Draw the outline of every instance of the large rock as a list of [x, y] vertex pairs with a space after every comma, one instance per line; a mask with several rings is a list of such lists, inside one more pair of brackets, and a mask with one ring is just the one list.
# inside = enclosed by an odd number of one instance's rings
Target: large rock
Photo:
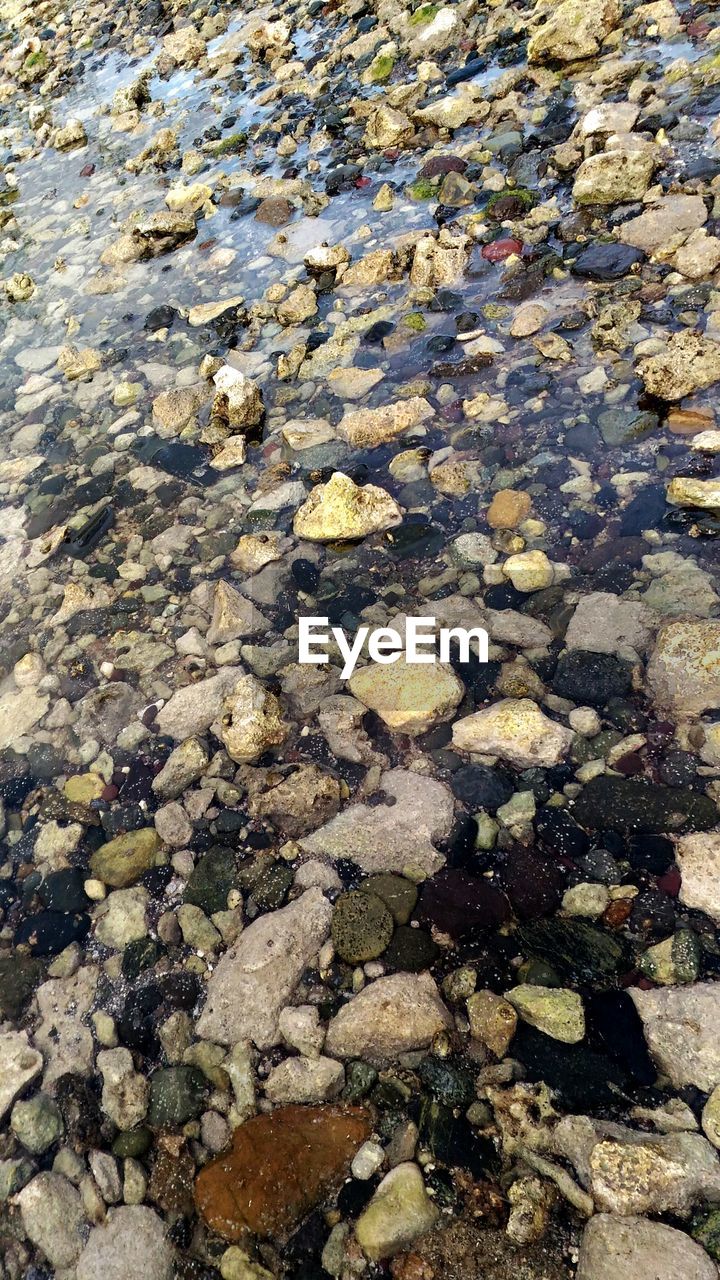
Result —
[[157, 714], [156, 721], [160, 733], [181, 741], [194, 735], [205, 732], [221, 716], [223, 701], [233, 688], [239, 678], [245, 674], [241, 668], [225, 667], [216, 675], [177, 690]]
[[703, 479], [691, 476], [679, 476], [673, 478], [668, 485], [666, 493], [666, 501], [671, 505], [686, 508], [706, 510], [717, 510], [720, 506], [720, 478]]
[[664, 247], [675, 237], [683, 238], [693, 230], [702, 227], [707, 219], [707, 209], [701, 195], [670, 195], [649, 206], [642, 214], [623, 223], [619, 230], [620, 239], [625, 243], [650, 254]]
[[703, 982], [689, 986], [660, 988], [646, 991], [631, 987], [630, 992], [642, 1021], [649, 1049], [658, 1068], [677, 1089], [691, 1084], [704, 1092], [711, 1092], [720, 1082], [720, 1039], [716, 1033], [720, 1016], [720, 983]]
[[439, 1210], [428, 1195], [420, 1168], [412, 1162], [404, 1162], [392, 1169], [382, 1180], [371, 1200], [356, 1223], [355, 1232], [357, 1240], [368, 1257], [377, 1262], [408, 1248], [415, 1239], [431, 1229], [439, 1218]]
[[335, 472], [327, 483], [318, 485], [312, 490], [307, 500], [295, 514], [293, 527], [296, 536], [317, 542], [353, 541], [395, 527], [402, 522], [402, 509], [390, 494], [375, 485], [358, 486], [343, 472]]
[[620, 1277], [630, 1277], [634, 1280], [717, 1280], [717, 1268], [702, 1248], [684, 1233], [668, 1226], [639, 1217], [621, 1217], [605, 1214], [596, 1214], [585, 1227], [575, 1280], [616, 1280]]
[[371, 149], [380, 150], [401, 146], [408, 142], [414, 133], [414, 128], [408, 116], [402, 112], [386, 104], [382, 104], [371, 113], [368, 119], [363, 139], [365, 146]]
[[244, 1239], [248, 1231], [260, 1236], [270, 1236], [282, 1241], [323, 1200], [340, 1187], [347, 1174], [353, 1157], [371, 1131], [371, 1118], [362, 1108], [336, 1105], [310, 1106], [289, 1105], [263, 1115], [253, 1116], [234, 1131], [231, 1149], [202, 1169], [195, 1182], [195, 1199], [201, 1215], [212, 1230], [230, 1242]]
[[146, 1206], [122, 1206], [110, 1209], [104, 1222], [92, 1230], [77, 1266], [77, 1280], [136, 1280], [140, 1275], [145, 1280], [173, 1280], [175, 1251], [169, 1240], [167, 1226], [153, 1210]]
[[697, 717], [705, 711], [720, 708], [720, 620], [679, 620], [671, 622], [660, 631], [646, 674], [647, 687], [657, 709], [680, 719]]
[[41, 1251], [52, 1265], [59, 1270], [74, 1267], [82, 1251], [85, 1220], [80, 1195], [73, 1185], [62, 1175], [51, 1172], [41, 1172], [23, 1188], [18, 1197], [23, 1226], [27, 1236]]
[[220, 580], [215, 585], [211, 623], [206, 636], [208, 643], [212, 645], [223, 645], [235, 639], [252, 637], [264, 634], [270, 629], [270, 624], [253, 603], [239, 592], [230, 583]]
[[452, 1027], [452, 1018], [442, 1001], [433, 978], [428, 974], [397, 973], [372, 982], [346, 1004], [330, 1022], [325, 1043], [325, 1051], [328, 1055], [343, 1058], [360, 1058], [380, 1067], [397, 1060], [398, 1056], [410, 1051], [427, 1048], [437, 1034]]
[[622, 11], [616, 0], [600, 0], [596, 3], [588, 4], [583, 0], [564, 0], [561, 4], [551, 11], [548, 19], [531, 38], [528, 45], [528, 59], [529, 63], [558, 62], [567, 62], [594, 57], [599, 51], [604, 40], [619, 23]]
[[276, 696], [269, 692], [255, 676], [248, 674], [237, 679], [233, 688], [223, 702], [221, 725], [221, 737], [230, 757], [238, 763], [251, 763], [257, 761], [266, 751], [283, 743], [289, 732], [289, 725], [282, 719], [282, 709]]
[[28, 734], [47, 712], [49, 705], [49, 697], [38, 693], [34, 687], [26, 687], [18, 691], [8, 690], [0, 695], [0, 751], [17, 745], [18, 740]]
[[577, 648], [594, 652], [612, 654], [629, 658], [646, 653], [657, 625], [656, 615], [649, 607], [636, 601], [624, 600], [611, 592], [592, 592], [578, 602], [566, 633], [565, 642], [568, 649]]
[[652, 395], [667, 401], [678, 401], [698, 390], [709, 388], [720, 380], [720, 344], [695, 331], [685, 331], [670, 336], [666, 351], [639, 361], [638, 371], [647, 391]]
[[42, 1055], [30, 1045], [27, 1032], [10, 1031], [0, 1036], [0, 1121], [5, 1116], [16, 1099], [23, 1091], [42, 1071], [43, 1063]]
[[377, 713], [392, 730], [412, 735], [421, 734], [435, 724], [450, 718], [464, 696], [464, 685], [449, 664], [410, 664], [401, 656], [393, 665], [380, 665], [372, 663], [356, 672], [349, 681], [350, 692], [368, 707]]
[[461, 751], [499, 757], [522, 769], [534, 767], [550, 767], [560, 762], [569, 748], [573, 736], [572, 731], [547, 717], [532, 699], [505, 698], [495, 704], [457, 722], [453, 727], [453, 745]]
[[701, 831], [714, 827], [718, 820], [718, 811], [714, 802], [707, 796], [686, 788], [664, 786], [631, 778], [601, 775], [591, 779], [571, 805], [573, 816], [580, 825], [591, 831], [613, 830], [625, 834]]
[[577, 204], [614, 204], [640, 200], [650, 184], [655, 162], [651, 152], [645, 149], [629, 148], [597, 153], [587, 158], [579, 167], [573, 188], [573, 198]]
[[395, 769], [382, 774], [379, 788], [394, 803], [373, 805], [357, 804], [350, 806], [312, 834], [300, 841], [303, 851], [314, 857], [325, 857], [331, 860], [350, 859], [368, 873], [392, 871], [400, 872], [408, 866], [416, 867], [430, 876], [444, 865], [445, 859], [434, 846], [450, 833], [454, 817], [454, 801], [449, 788], [442, 782], [407, 770]]
[[435, 412], [430, 404], [424, 397], [414, 396], [372, 409], [366, 408], [346, 411], [338, 426], [338, 434], [355, 448], [372, 448], [392, 440], [404, 432], [417, 426], [433, 416]]
[[684, 835], [677, 842], [676, 857], [682, 876], [680, 899], [686, 906], [700, 910], [720, 922], [720, 832]]
[[245, 929], [237, 941], [222, 958], [209, 979], [206, 1005], [197, 1024], [198, 1034], [203, 1038], [227, 1045], [250, 1039], [262, 1050], [281, 1042], [278, 1020], [281, 1010], [288, 1004], [298, 982], [329, 934], [332, 909], [319, 888], [313, 887], [296, 900], [280, 910], [261, 916]]
[[69, 977], [49, 979], [38, 988], [36, 996], [41, 1019], [33, 1038], [46, 1059], [44, 1086], [48, 1087], [55, 1079], [68, 1072], [86, 1076], [92, 1074], [94, 1059], [94, 1044], [92, 1034], [85, 1020], [94, 1001], [98, 978], [98, 968], [86, 964]]
[[112, 839], [102, 846], [90, 858], [90, 869], [94, 877], [115, 888], [125, 888], [135, 883], [143, 875], [155, 865], [158, 852], [162, 846], [160, 838], [156, 830], [152, 826], [125, 833]]

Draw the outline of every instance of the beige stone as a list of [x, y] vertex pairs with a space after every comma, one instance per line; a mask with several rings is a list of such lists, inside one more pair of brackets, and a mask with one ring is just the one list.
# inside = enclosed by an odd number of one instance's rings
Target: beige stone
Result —
[[438, 663], [428, 664], [410, 664], [401, 656], [392, 666], [373, 663], [355, 672], [349, 682], [350, 692], [368, 707], [375, 711], [393, 731], [414, 735], [421, 734], [433, 725], [450, 718], [464, 695], [464, 685], [450, 665]]
[[388, 492], [374, 485], [358, 486], [343, 472], [335, 472], [327, 483], [315, 487], [304, 504], [296, 513], [293, 524], [295, 534], [299, 537], [318, 542], [352, 541], [395, 527], [402, 522], [402, 509]]
[[568, 750], [573, 736], [571, 730], [549, 719], [533, 701], [529, 699], [506, 698], [455, 723], [453, 727], [453, 745], [461, 751], [499, 757], [523, 769], [537, 766], [550, 767], [560, 762]]

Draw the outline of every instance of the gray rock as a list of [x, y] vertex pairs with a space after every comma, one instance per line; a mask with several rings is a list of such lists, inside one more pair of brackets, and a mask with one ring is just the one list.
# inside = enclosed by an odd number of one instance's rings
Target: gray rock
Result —
[[137, 1280], [141, 1276], [145, 1280], [171, 1280], [173, 1273], [174, 1250], [167, 1238], [166, 1226], [154, 1211], [145, 1206], [123, 1206], [109, 1211], [106, 1221], [93, 1229], [77, 1264], [77, 1280]]
[[64, 1127], [61, 1112], [54, 1100], [46, 1093], [40, 1092], [26, 1102], [20, 1101], [16, 1103], [11, 1114], [11, 1128], [18, 1139], [27, 1150], [34, 1154], [41, 1154], [54, 1144], [62, 1134]]
[[227, 666], [216, 675], [177, 690], [156, 716], [159, 732], [180, 741], [205, 732], [221, 714], [224, 698], [233, 688], [238, 679], [245, 674], [241, 668]]
[[439, 1210], [427, 1194], [421, 1171], [415, 1163], [407, 1162], [398, 1165], [387, 1174], [378, 1187], [372, 1199], [358, 1220], [356, 1226], [356, 1236], [364, 1252], [374, 1261], [390, 1257], [408, 1247], [413, 1241], [433, 1227], [439, 1216]]
[[692, 1084], [705, 1092], [711, 1092], [720, 1081], [720, 1040], [716, 1031], [720, 1021], [720, 983], [704, 982], [685, 987], [668, 987], [644, 991], [631, 987], [630, 993], [642, 1020], [646, 1039], [652, 1056], [658, 1068], [677, 1088]]
[[616, 1280], [620, 1277], [630, 1277], [634, 1280], [718, 1280], [717, 1268], [702, 1248], [682, 1232], [660, 1223], [648, 1221], [640, 1217], [619, 1217], [598, 1213], [586, 1226], [581, 1246], [576, 1280]]
[[202, 1038], [229, 1045], [250, 1039], [261, 1049], [267, 1049], [280, 1042], [279, 1018], [282, 1010], [287, 1004], [303, 972], [317, 953], [329, 934], [332, 909], [319, 888], [313, 887], [296, 900], [280, 910], [261, 916], [248, 927], [221, 960], [210, 977], [206, 1004], [197, 1026], [197, 1032]]
[[73, 728], [76, 735], [80, 741], [94, 739], [107, 746], [114, 744], [119, 734], [134, 718], [142, 705], [142, 696], [130, 685], [119, 680], [106, 686], [90, 690], [77, 704], [77, 717]]
[[209, 762], [209, 757], [205, 744], [196, 737], [190, 737], [183, 742], [171, 753], [162, 769], [153, 780], [153, 790], [159, 798], [167, 801], [175, 799], [201, 777]]
[[377, 1066], [383, 1066], [409, 1051], [427, 1048], [437, 1034], [453, 1026], [452, 1018], [442, 1001], [434, 980], [428, 973], [398, 973], [373, 981], [347, 1003], [330, 1022], [325, 1043], [326, 1054], [341, 1058], [361, 1058]]
[[594, 592], [582, 598], [577, 605], [567, 630], [565, 641], [568, 649], [577, 648], [594, 652], [615, 654], [632, 659], [635, 655], [642, 656], [647, 650], [652, 640], [656, 618], [652, 610], [639, 602], [623, 600], [613, 593], [603, 592]]
[[84, 1020], [93, 1002], [98, 978], [98, 970], [93, 966], [85, 966], [72, 976], [65, 978], [51, 979], [38, 988], [37, 1001], [42, 1020], [35, 1033], [35, 1042], [43, 1052], [47, 1063], [44, 1079], [46, 1087], [65, 1072], [74, 1072], [84, 1076], [91, 1074], [93, 1068], [94, 1050], [92, 1034]]
[[291, 1103], [312, 1104], [336, 1098], [344, 1086], [345, 1076], [343, 1065], [332, 1059], [323, 1056], [314, 1058], [292, 1057], [287, 1059], [272, 1070], [265, 1083], [265, 1095], [276, 1105]]
[[39, 1248], [55, 1268], [71, 1268], [77, 1261], [83, 1248], [83, 1230], [85, 1222], [80, 1195], [67, 1178], [57, 1173], [45, 1172], [39, 1174], [23, 1188], [18, 1197], [24, 1230], [29, 1239]]
[[15, 1100], [30, 1082], [38, 1076], [43, 1066], [43, 1056], [29, 1044], [27, 1032], [10, 1031], [0, 1036], [0, 1121], [5, 1115]]
[[682, 876], [680, 899], [686, 906], [700, 910], [720, 922], [720, 831], [701, 833], [694, 833], [681, 837], [677, 842], [676, 857]]
[[445, 860], [434, 845], [450, 832], [454, 815], [453, 795], [446, 785], [432, 778], [401, 769], [394, 769], [382, 775], [379, 789], [395, 800], [396, 804], [371, 806], [362, 804], [352, 805], [311, 835], [299, 841], [302, 849], [311, 856], [328, 858], [333, 861], [342, 858], [350, 859], [367, 872], [400, 871], [411, 865], [430, 875], [443, 867]]
[[103, 1110], [121, 1130], [127, 1130], [132, 1128], [143, 1120], [147, 1111], [149, 1096], [149, 1083], [145, 1076], [135, 1071], [132, 1056], [128, 1048], [119, 1048], [102, 1051], [97, 1055], [97, 1067], [103, 1078], [102, 1101]]

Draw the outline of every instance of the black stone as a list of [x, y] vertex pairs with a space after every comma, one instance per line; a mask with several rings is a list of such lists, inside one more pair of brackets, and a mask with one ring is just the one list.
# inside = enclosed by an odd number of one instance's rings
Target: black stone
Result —
[[587, 831], [611, 830], [623, 834], [660, 834], [669, 832], [678, 833], [710, 830], [718, 821], [718, 808], [708, 796], [684, 789], [664, 787], [650, 782], [602, 775], [591, 780], [571, 804], [570, 809], [576, 819]]
[[622, 851], [633, 868], [646, 871], [659, 876], [663, 875], [675, 861], [675, 846], [667, 837], [660, 835], [638, 835], [628, 840], [626, 848]]
[[642, 1022], [632, 999], [628, 991], [590, 992], [585, 1000], [587, 1036], [589, 1045], [606, 1054], [628, 1072], [634, 1082], [641, 1085], [650, 1085], [655, 1081], [656, 1071], [649, 1054], [644, 1035]]
[[617, 280], [627, 275], [634, 265], [643, 261], [645, 256], [642, 251], [618, 242], [594, 244], [581, 251], [571, 266], [572, 275], [597, 281]]
[[483, 809], [493, 813], [502, 805], [509, 801], [515, 789], [513, 783], [507, 775], [498, 770], [482, 765], [466, 765], [455, 772], [450, 779], [451, 786], [454, 793], [473, 813]]
[[390, 943], [382, 955], [382, 962], [389, 969], [408, 972], [421, 972], [431, 967], [437, 957], [439, 949], [428, 932], [423, 929], [402, 925], [397, 927]]
[[575, 1045], [566, 1045], [521, 1022], [513, 1041], [512, 1055], [524, 1065], [527, 1079], [534, 1082], [542, 1081], [558, 1094], [562, 1103], [572, 1111], [591, 1111], [617, 1101], [617, 1089], [625, 1090], [631, 1085], [627, 1073], [609, 1055], [598, 1053], [582, 1042]]
[[498, 872], [497, 879], [510, 902], [515, 915], [522, 920], [531, 920], [548, 914], [559, 906], [565, 887], [565, 877], [562, 871], [548, 859], [535, 850], [517, 846], [508, 853], [507, 860]]
[[531, 958], [536, 958], [551, 966], [563, 981], [573, 984], [588, 983], [596, 987], [603, 987], [609, 984], [626, 964], [626, 952], [624, 944], [614, 935], [584, 921], [556, 919], [537, 921], [521, 926], [518, 935], [524, 952]]
[[632, 679], [632, 664], [609, 654], [592, 652], [584, 650], [572, 650], [561, 654], [552, 682], [553, 691], [560, 696], [580, 704], [603, 707], [611, 697], [621, 697], [630, 690]]
[[90, 930], [90, 917], [83, 913], [66, 914], [58, 911], [45, 910], [30, 916], [20, 923], [15, 935], [15, 944], [25, 944], [29, 946], [31, 954], [35, 956], [57, 955], [73, 942], [82, 942], [87, 936]]
[[542, 849], [556, 857], [575, 860], [584, 856], [588, 851], [590, 844], [588, 836], [565, 809], [543, 808], [536, 814], [535, 829], [539, 845]]
[[471, 875], [463, 870], [450, 869], [442, 871], [424, 884], [421, 896], [421, 909], [423, 917], [454, 939], [459, 939], [483, 930], [496, 930], [510, 919], [510, 908], [504, 894], [486, 880]]
[[47, 909], [64, 913], [82, 912], [88, 907], [89, 900], [84, 890], [85, 873], [77, 867], [50, 872], [38, 889], [38, 895]]

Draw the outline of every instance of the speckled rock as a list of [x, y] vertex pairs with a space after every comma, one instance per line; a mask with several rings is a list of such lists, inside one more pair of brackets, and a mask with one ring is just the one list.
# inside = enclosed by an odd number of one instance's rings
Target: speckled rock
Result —
[[359, 1057], [379, 1067], [396, 1060], [399, 1055], [413, 1049], [427, 1048], [438, 1033], [451, 1026], [452, 1019], [441, 999], [434, 980], [428, 973], [416, 974], [398, 973], [372, 982], [348, 1002], [330, 1022], [326, 1039], [325, 1049], [328, 1055], [343, 1058]]

